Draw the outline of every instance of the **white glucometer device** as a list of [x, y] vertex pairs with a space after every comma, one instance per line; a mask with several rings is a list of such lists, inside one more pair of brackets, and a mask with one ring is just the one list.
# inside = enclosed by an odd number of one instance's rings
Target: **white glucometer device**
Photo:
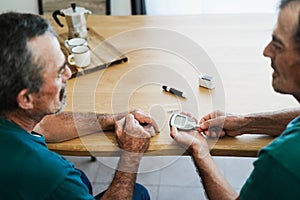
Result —
[[170, 119], [169, 124], [170, 126], [174, 126], [179, 129], [184, 130], [191, 130], [197, 128], [198, 126], [195, 120], [192, 118], [182, 114], [173, 114]]

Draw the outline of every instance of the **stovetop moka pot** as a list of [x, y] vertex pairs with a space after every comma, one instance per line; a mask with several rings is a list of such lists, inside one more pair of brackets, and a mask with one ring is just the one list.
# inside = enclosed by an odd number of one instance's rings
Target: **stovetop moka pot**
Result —
[[69, 39], [77, 37], [83, 38], [87, 39], [88, 35], [86, 23], [87, 15], [92, 14], [92, 12], [82, 7], [77, 7], [75, 3], [72, 3], [70, 8], [58, 10], [55, 10], [52, 15], [57, 24], [61, 27], [65, 26], [60, 22], [59, 18], [58, 20], [58, 15], [64, 17], [65, 17], [68, 27], [68, 37]]

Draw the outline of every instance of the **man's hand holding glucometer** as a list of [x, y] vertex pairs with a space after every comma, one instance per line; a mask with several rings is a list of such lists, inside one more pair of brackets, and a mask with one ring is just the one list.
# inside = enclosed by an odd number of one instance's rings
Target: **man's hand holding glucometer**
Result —
[[[179, 144], [186, 148], [193, 157], [203, 158], [209, 155], [209, 147], [205, 137], [201, 134], [201, 130], [198, 127], [197, 119], [190, 114], [188, 113], [182, 113], [178, 114], [175, 114], [171, 117], [170, 122], [170, 136]], [[194, 121], [193, 123], [191, 119], [195, 120]]]

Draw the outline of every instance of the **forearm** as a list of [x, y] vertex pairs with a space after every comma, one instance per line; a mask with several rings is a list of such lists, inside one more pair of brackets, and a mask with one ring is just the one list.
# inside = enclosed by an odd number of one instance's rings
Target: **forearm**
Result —
[[276, 136], [280, 135], [285, 129], [287, 124], [293, 119], [300, 115], [300, 109], [298, 108], [294, 108], [292, 109], [287, 109], [279, 111], [273, 112], [260, 113], [254, 114], [250, 114], [243, 117], [244, 123], [242, 123], [243, 125], [240, 130], [242, 134], [253, 133], [261, 133]]
[[126, 115], [126, 113], [116, 114], [117, 115], [108, 114], [84, 113], [63, 112], [57, 115], [51, 115], [44, 117], [42, 121], [38, 124], [36, 126], [33, 130], [39, 133], [43, 134], [47, 142], [59, 142], [75, 138], [93, 133], [101, 131], [109, 130], [113, 130], [115, 122], [120, 119]]
[[206, 192], [206, 194], [210, 200], [220, 200], [218, 199], [227, 200], [231, 200], [235, 199], [239, 196], [225, 178], [215, 163], [210, 154], [209, 154], [203, 158], [199, 157], [201, 156], [193, 155], [193, 159], [197, 169], [200, 177], [201, 177], [202, 183]]
[[115, 173], [113, 180], [111, 184], [105, 193], [102, 198], [103, 200], [107, 199], [114, 200], [127, 200], [125, 199], [131, 200], [132, 198], [135, 183], [138, 169], [140, 161], [142, 154], [139, 154], [127, 152], [123, 152], [120, 159], [118, 166], [118, 168]]

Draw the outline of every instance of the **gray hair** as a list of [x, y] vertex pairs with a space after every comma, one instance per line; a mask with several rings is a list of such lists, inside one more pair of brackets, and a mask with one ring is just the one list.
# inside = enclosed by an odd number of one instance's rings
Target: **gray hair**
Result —
[[[300, 13], [298, 13], [299, 17], [298, 15], [298, 26], [296, 27], [295, 28], [294, 38], [295, 42], [299, 43], [300, 41]], [[300, 0], [281, 0], [280, 4], [279, 6], [280, 10], [284, 9], [288, 4], [292, 2], [296, 2], [300, 3]], [[299, 45], [300, 47], [300, 44]]]
[[32, 14], [17, 13], [13, 12], [0, 14], [0, 72], [0, 114], [10, 112], [15, 110], [19, 107], [16, 100], [17, 94], [23, 89], [28, 89], [30, 93], [40, 92], [39, 91], [43, 83], [42, 73], [42, 64], [38, 62], [38, 58], [35, 58], [34, 53], [28, 45], [28, 41], [47, 32], [49, 32], [56, 35], [49, 22], [40, 16]]

